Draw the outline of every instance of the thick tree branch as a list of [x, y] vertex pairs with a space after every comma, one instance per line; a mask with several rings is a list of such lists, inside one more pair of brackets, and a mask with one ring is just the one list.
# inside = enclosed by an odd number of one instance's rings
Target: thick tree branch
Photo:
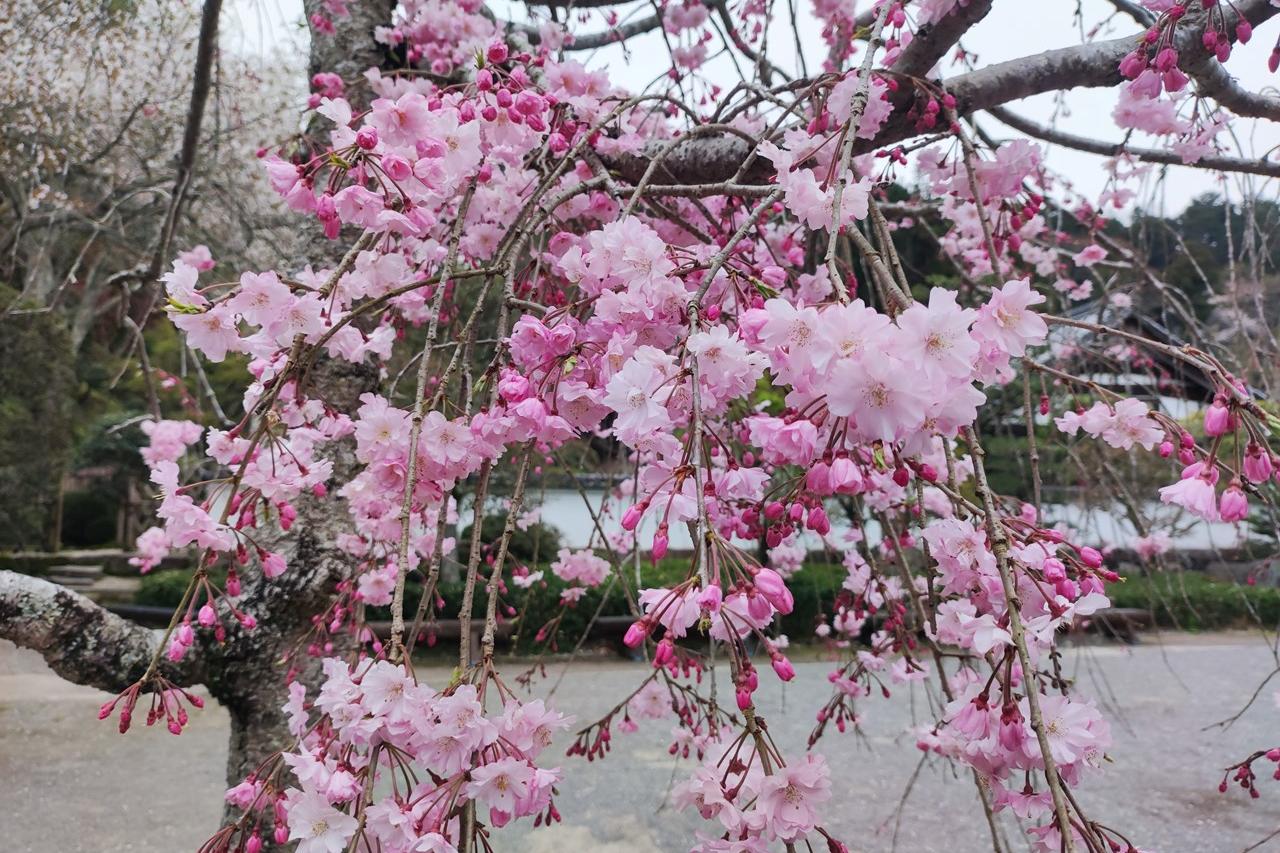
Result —
[[956, 44], [966, 32], [985, 17], [991, 9], [993, 0], [972, 0], [968, 6], [961, 7], [934, 23], [921, 27], [909, 44], [905, 47], [892, 67], [893, 71], [910, 76], [920, 76], [929, 72]]
[[[1118, 69], [1121, 59], [1137, 45], [1140, 33], [1120, 38], [1063, 48], [992, 65], [950, 79], [946, 86], [957, 101], [956, 114], [963, 116], [1050, 91], [1118, 86], [1123, 80]], [[738, 137], [725, 136], [691, 139], [664, 158], [663, 167], [654, 178], [655, 183], [711, 183], [730, 179], [751, 152], [751, 145]], [[889, 146], [919, 134], [906, 116], [910, 101], [896, 102], [894, 114], [874, 140], [859, 140], [853, 152], [859, 154]], [[637, 182], [646, 170], [650, 157], [665, 144], [657, 142], [640, 154], [619, 154], [602, 158], [615, 173], [628, 181]], [[1255, 26], [1280, 13], [1268, 0], [1241, 0], [1236, 5], [1242, 15]], [[1187, 57], [1203, 57], [1202, 26], [1190, 25], [1180, 28], [1178, 43], [1180, 52]], [[1246, 115], [1271, 115], [1271, 100], [1247, 93], [1250, 98], [1240, 98], [1238, 108]], [[749, 174], [738, 177], [745, 183], [767, 183], [771, 178], [770, 163], [758, 157]], [[914, 97], [905, 86], [900, 98]], [[1207, 70], [1211, 83], [1215, 72]], [[1220, 88], [1229, 98], [1231, 90]]]
[[1068, 148], [1109, 157], [1127, 154], [1143, 162], [1184, 166], [1219, 171], [1228, 171], [1274, 177], [1280, 177], [1280, 163], [1260, 159], [1256, 160], [1216, 156], [1207, 156], [1193, 163], [1185, 163], [1180, 156], [1171, 151], [1132, 147], [1122, 143], [1110, 143], [1075, 135], [1044, 126], [1017, 115], [1004, 107], [991, 107], [987, 112], [1008, 126], [1037, 139]]
[[[113, 692], [123, 691], [140, 678], [151, 660], [157, 641], [150, 630], [114, 614], [78, 593], [39, 578], [0, 570], [0, 637], [40, 653], [53, 671], [69, 681]], [[161, 669], [163, 675], [178, 684], [186, 685], [203, 680], [200, 673], [167, 665]]]
[[[566, 51], [576, 52], [596, 49], [615, 43], [620, 43], [628, 39], [661, 28], [662, 22], [658, 15], [654, 14], [601, 31], [575, 37], [572, 43], [565, 46]], [[533, 39], [536, 44], [536, 30]]]
[[1249, 91], [1236, 80], [1211, 54], [1185, 68], [1186, 73], [1197, 82], [1199, 95], [1211, 98], [1238, 116], [1265, 118], [1274, 121], [1280, 121], [1280, 99]]

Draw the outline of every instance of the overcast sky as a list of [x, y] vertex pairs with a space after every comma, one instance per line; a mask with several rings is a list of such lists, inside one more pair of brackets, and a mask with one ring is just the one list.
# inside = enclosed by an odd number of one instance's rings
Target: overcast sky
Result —
[[[1105, 0], [996, 0], [993, 11], [961, 40], [980, 66], [1081, 42], [1081, 32], [1074, 12], [1081, 7], [1086, 28], [1106, 19], [1113, 7]], [[301, 0], [234, 0], [224, 14], [225, 45], [238, 51], [303, 53], [307, 42]], [[1079, 89], [1060, 96], [1048, 94], [1011, 104], [1011, 108], [1025, 117], [1076, 134], [1117, 143], [1122, 136], [1109, 117], [1117, 99], [1114, 90]], [[1140, 189], [1138, 203], [1150, 210], [1176, 213], [1198, 194], [1223, 190], [1217, 174], [1184, 166], [1153, 172]], [[659, 33], [649, 33], [631, 41], [631, 64], [624, 62], [621, 47], [613, 46], [574, 57], [593, 68], [609, 67], [615, 85], [640, 90], [665, 69], [647, 58], [665, 57], [666, 51]], [[1238, 46], [1226, 66], [1249, 89], [1275, 92], [1279, 80], [1268, 72], [1265, 62], [1280, 30], [1279, 18], [1259, 28], [1249, 46]], [[1045, 163], [1087, 197], [1095, 198], [1107, 181], [1101, 157], [1052, 147]], [[1222, 142], [1239, 147], [1234, 153], [1257, 158], [1280, 144], [1280, 124], [1241, 118], [1232, 124], [1234, 139], [1223, 133]], [[795, 50], [786, 16], [781, 14], [770, 36], [770, 57], [779, 67], [795, 68]], [[808, 10], [808, 0], [795, 0], [801, 6], [800, 37], [810, 61], [824, 54], [819, 25]], [[1277, 181], [1246, 176], [1230, 178], [1229, 193], [1237, 199], [1245, 191], [1276, 197]], [[1137, 32], [1138, 27], [1130, 18], [1116, 15], [1099, 37], [1109, 38]], [[727, 58], [722, 57], [708, 64], [705, 73], [714, 80], [730, 82], [737, 79]], [[998, 139], [1020, 136], [991, 117], [980, 116], [978, 122]], [[516, 19], [523, 18], [523, 4], [497, 0], [491, 7]], [[630, 14], [644, 16], [653, 8], [646, 1], [618, 7], [624, 19]], [[592, 20], [579, 31], [593, 31], [604, 26], [600, 12], [591, 12]], [[1154, 141], [1137, 133], [1134, 145], [1155, 145]]]

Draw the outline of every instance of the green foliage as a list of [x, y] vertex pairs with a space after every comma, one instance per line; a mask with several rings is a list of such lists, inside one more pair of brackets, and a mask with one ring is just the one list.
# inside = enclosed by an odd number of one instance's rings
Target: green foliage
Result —
[[[141, 576], [141, 584], [135, 598], [135, 603], [140, 605], [170, 608], [176, 608], [181, 602], [192, 575], [192, 569], [180, 569], [178, 570], [159, 570]], [[209, 572], [209, 580], [220, 588], [224, 585], [226, 577], [225, 569], [215, 568]]]
[[[72, 450], [72, 413], [69, 405], [73, 376], [68, 333], [59, 314], [52, 312], [12, 313], [0, 321], [0, 451], [0, 548], [15, 549], [39, 548], [51, 543], [60, 485]], [[18, 297], [13, 290], [0, 285], [0, 305], [8, 306]]]
[[1161, 575], [1131, 576], [1122, 583], [1110, 585], [1107, 591], [1114, 607], [1146, 609], [1152, 612], [1159, 626], [1184, 630], [1212, 630], [1253, 627], [1260, 623], [1272, 629], [1280, 620], [1280, 588], [1248, 585], [1219, 581], [1200, 573], [1183, 572]]
[[112, 544], [116, 534], [116, 514], [118, 503], [112, 496], [99, 488], [66, 492], [63, 497], [62, 544], [67, 547], [84, 548], [103, 546]]
[[[795, 600], [795, 610], [781, 620], [781, 630], [797, 641], [809, 640], [821, 612], [829, 611], [846, 575], [844, 568], [838, 564], [810, 563], [797, 572], [788, 582]], [[500, 599], [499, 609], [514, 607], [519, 621], [515, 630], [517, 650], [523, 652], [537, 651], [542, 645], [535, 641], [537, 632], [560, 612], [560, 594], [568, 585], [552, 574], [543, 562], [544, 580], [527, 590], [511, 588]], [[608, 581], [590, 590], [574, 605], [567, 609], [558, 626], [556, 637], [560, 651], [571, 649], [587, 629], [598, 608], [601, 616], [625, 616], [630, 614], [626, 596], [619, 584]], [[688, 577], [691, 563], [688, 557], [668, 557], [655, 566], [647, 562], [642, 565], [642, 589], [672, 585]], [[436, 611], [438, 618], [455, 618], [462, 603], [464, 583], [441, 583], [438, 591], [445, 604]], [[415, 579], [406, 583], [407, 609], [411, 610], [420, 598], [421, 586]], [[483, 589], [477, 589], [473, 612], [478, 616], [484, 612], [486, 599]], [[389, 608], [373, 608], [367, 616], [371, 619], [390, 619]], [[622, 568], [629, 588], [634, 589], [634, 568], [629, 565]]]
[[[561, 538], [557, 529], [538, 521], [524, 530], [515, 527], [509, 543], [509, 558], [518, 563], [548, 562], [554, 559], [561, 546]], [[482, 520], [481, 535], [482, 547], [494, 546], [500, 540], [507, 520], [505, 511], [487, 514]], [[457, 537], [459, 560], [465, 564], [469, 559], [472, 525], [467, 525]]]

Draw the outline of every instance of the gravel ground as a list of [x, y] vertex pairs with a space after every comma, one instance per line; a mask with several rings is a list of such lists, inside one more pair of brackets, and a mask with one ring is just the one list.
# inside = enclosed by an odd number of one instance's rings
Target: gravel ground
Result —
[[[1200, 730], [1236, 711], [1272, 667], [1268, 650], [1255, 635], [1163, 636], [1135, 647], [1084, 645], [1067, 650], [1064, 663], [1083, 693], [1105, 699], [1115, 738], [1112, 767], [1087, 781], [1079, 793], [1090, 816], [1123, 830], [1144, 849], [1173, 853], [1241, 851], [1280, 827], [1280, 784], [1263, 783], [1263, 799], [1252, 803], [1244, 793], [1218, 794], [1219, 769], [1258, 748], [1280, 742], [1280, 715], [1268, 694], [1230, 730]], [[180, 737], [139, 726], [123, 737], [94, 714], [104, 694], [61, 682], [32, 654], [0, 642], [0, 778], [6, 781], [0, 814], [0, 850], [36, 853], [192, 852], [214, 830], [219, 819], [227, 719], [212, 702]], [[921, 760], [907, 729], [927, 705], [919, 689], [862, 705], [865, 737], [830, 733], [820, 747], [836, 770], [837, 788], [827, 811], [829, 827], [857, 853], [983, 853], [992, 847], [970, 779], [937, 762], [921, 766], [899, 826], [894, 814]], [[613, 753], [603, 762], [563, 759], [567, 774], [558, 801], [564, 824], [529, 832], [518, 826], [496, 834], [497, 850], [527, 853], [683, 851], [701, 820], [664, 805], [664, 794], [677, 769], [667, 750], [669, 723], [647, 722], [636, 735], [615, 734]], [[762, 678], [761, 711], [787, 755], [801, 750], [816, 709], [826, 697], [825, 663], [797, 663], [798, 678], [784, 690], [771, 678]], [[555, 704], [584, 722], [602, 715], [631, 690], [646, 671], [638, 664], [590, 661], [577, 664], [556, 691]], [[1016, 823], [1002, 823], [1015, 851], [1026, 847]], [[549, 666], [543, 694], [559, 675], [559, 666]], [[428, 684], [443, 681], [444, 672], [426, 672]], [[1280, 837], [1257, 849], [1280, 851]]]

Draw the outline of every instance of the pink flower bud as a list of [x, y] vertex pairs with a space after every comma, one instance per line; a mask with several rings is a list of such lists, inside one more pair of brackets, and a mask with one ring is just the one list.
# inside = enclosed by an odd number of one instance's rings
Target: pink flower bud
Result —
[[372, 150], [378, 145], [378, 136], [376, 128], [369, 126], [360, 129], [356, 135], [356, 145], [363, 150]]
[[1239, 480], [1233, 480], [1220, 497], [1219, 513], [1223, 521], [1230, 522], [1235, 522], [1243, 520], [1248, 516], [1249, 510], [1247, 498], [1242, 489]]
[[1270, 479], [1273, 472], [1273, 465], [1269, 450], [1251, 441], [1247, 448], [1243, 463], [1243, 470], [1245, 475], [1251, 482], [1262, 483]]
[[197, 617], [200, 624], [205, 627], [211, 627], [217, 623], [217, 617], [214, 608], [208, 604], [204, 604], [200, 609]]
[[519, 93], [515, 98], [514, 105], [518, 112], [524, 115], [529, 116], [535, 115], [542, 112], [545, 107], [545, 103], [541, 97], [530, 91], [526, 90]]
[[1080, 585], [1082, 592], [1086, 594], [1095, 593], [1104, 594], [1104, 586], [1100, 579], [1093, 575], [1087, 575], [1080, 580]]
[[261, 836], [255, 831], [245, 843], [245, 853], [260, 853], [263, 847], [263, 842]]
[[1100, 552], [1091, 547], [1083, 547], [1078, 550], [1079, 557], [1083, 563], [1091, 568], [1097, 568], [1103, 565], [1103, 558]]
[[1163, 458], [1168, 458], [1172, 455], [1174, 448], [1173, 444], [1168, 440], [1164, 440], [1159, 446], [1159, 455]]
[[496, 39], [488, 45], [486, 52], [486, 57], [488, 61], [495, 64], [504, 62], [508, 58], [509, 52], [508, 47], [505, 42]]
[[669, 637], [665, 637], [657, 645], [653, 662], [655, 668], [663, 667], [675, 657], [674, 643]]
[[782, 578], [777, 572], [771, 569], [766, 568], [758, 571], [754, 578], [754, 583], [757, 590], [774, 608], [784, 615], [790, 613], [794, 606], [793, 597]]
[[664, 525], [659, 527], [659, 532], [655, 535], [652, 546], [651, 554], [651, 558], [655, 563], [659, 561], [666, 555], [669, 543], [669, 539], [666, 533], [667, 527]]
[[825, 535], [830, 532], [831, 526], [828, 518], [825, 512], [821, 506], [814, 506], [809, 513], [806, 522], [806, 526], [820, 535]]
[[624, 637], [624, 644], [630, 648], [635, 648], [640, 646], [648, 635], [651, 628], [649, 623], [642, 619], [635, 622], [629, 627]]
[[1119, 69], [1122, 75], [1127, 79], [1134, 79], [1146, 68], [1146, 61], [1145, 54], [1140, 51], [1134, 51], [1124, 57], [1119, 65]]
[[1237, 40], [1242, 44], [1247, 44], [1251, 38], [1253, 33], [1252, 26], [1248, 21], [1242, 18], [1238, 22], [1236, 26], [1236, 32]]
[[1216, 437], [1224, 435], [1233, 429], [1231, 414], [1226, 404], [1225, 398], [1220, 395], [1215, 398], [1213, 403], [1204, 414], [1204, 428], [1207, 436]]
[[635, 530], [645, 510], [644, 504], [636, 504], [628, 508], [625, 512], [622, 518], [622, 525], [625, 530], [630, 531]]
[[736, 692], [736, 699], [739, 709], [744, 711], [751, 706], [751, 692], [744, 688], [739, 688]]
[[772, 666], [779, 679], [785, 682], [792, 680], [796, 675], [793, 665], [785, 656], [778, 654], [771, 659]]
[[1055, 558], [1047, 558], [1044, 563], [1042, 569], [1045, 580], [1055, 584], [1067, 577], [1064, 564], [1059, 560]]
[[765, 506], [764, 513], [766, 517], [771, 520], [776, 520], [782, 517], [786, 509], [780, 501], [773, 501]]
[[721, 587], [715, 583], [711, 583], [700, 592], [697, 601], [701, 609], [713, 613], [718, 612], [723, 598], [723, 593]]

